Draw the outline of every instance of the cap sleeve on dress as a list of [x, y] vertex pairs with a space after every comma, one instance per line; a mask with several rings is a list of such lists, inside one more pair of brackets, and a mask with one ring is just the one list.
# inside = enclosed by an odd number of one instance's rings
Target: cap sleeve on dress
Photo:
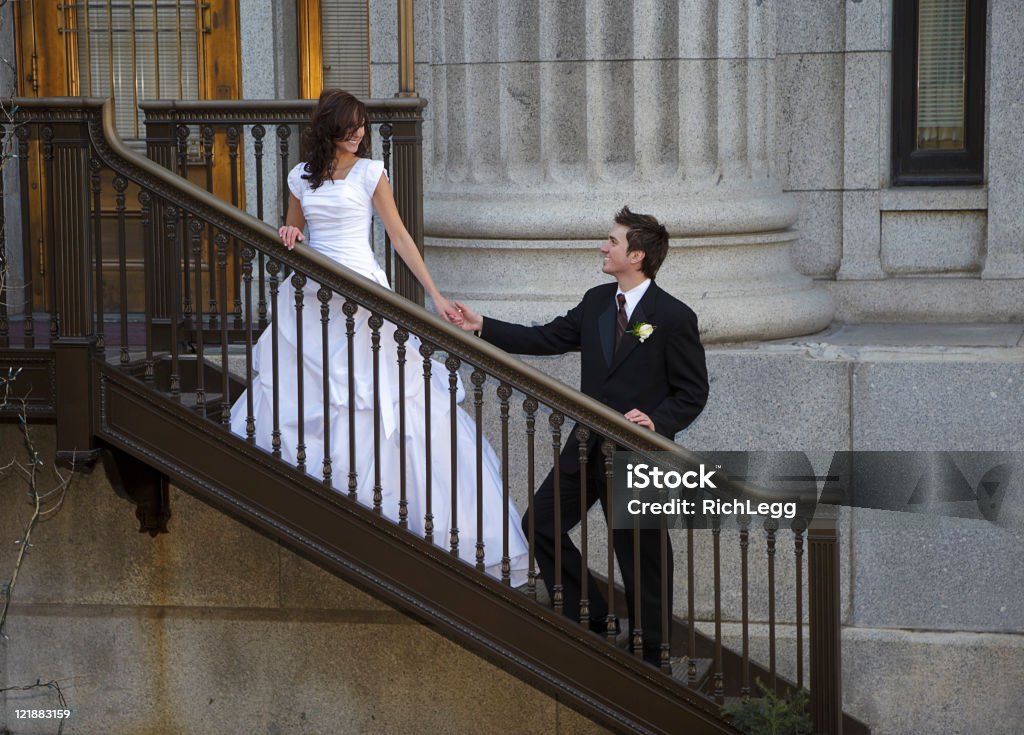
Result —
[[365, 169], [364, 182], [368, 196], [372, 198], [375, 190], [379, 182], [382, 173], [386, 174], [383, 161], [370, 159]]
[[292, 194], [301, 201], [302, 192], [307, 188], [308, 183], [300, 177], [305, 173], [304, 167], [305, 163], [298, 163], [289, 173], [287, 177], [287, 183]]

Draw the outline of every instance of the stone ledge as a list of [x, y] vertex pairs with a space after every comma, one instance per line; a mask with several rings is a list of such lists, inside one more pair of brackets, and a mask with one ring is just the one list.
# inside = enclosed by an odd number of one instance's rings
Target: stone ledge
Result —
[[985, 210], [988, 206], [988, 188], [966, 188], [900, 187], [880, 189], [881, 211], [938, 211]]
[[1024, 320], [1024, 292], [1021, 288], [1021, 281], [1016, 279], [991, 279], [952, 277], [919, 277], [860, 280], [822, 281], [834, 299], [836, 321], [850, 323], [873, 322], [935, 323], [952, 322], [1007, 322], [1018, 323]]

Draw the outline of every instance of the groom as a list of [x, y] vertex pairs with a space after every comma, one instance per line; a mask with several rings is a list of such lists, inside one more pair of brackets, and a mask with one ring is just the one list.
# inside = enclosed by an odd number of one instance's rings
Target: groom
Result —
[[[602, 248], [602, 270], [617, 282], [591, 288], [576, 307], [547, 325], [528, 327], [482, 317], [461, 303], [464, 329], [478, 331], [483, 339], [509, 352], [536, 355], [562, 354], [578, 348], [581, 352], [581, 392], [622, 413], [626, 419], [671, 439], [700, 415], [708, 396], [707, 372], [695, 314], [690, 308], [658, 287], [654, 279], [668, 251], [668, 231], [651, 215], [635, 214], [625, 206], [617, 214]], [[560, 460], [561, 528], [554, 529], [554, 473], [548, 475], [535, 495], [535, 554], [548, 592], [554, 599], [555, 545], [561, 544], [564, 613], [579, 621], [582, 559], [569, 534], [587, 510], [581, 506], [578, 442], [571, 430]], [[639, 530], [640, 579], [634, 579], [634, 530], [614, 530], [613, 545], [631, 611], [633, 607], [635, 585], [640, 584], [644, 660], [656, 666], [660, 664], [661, 626], [661, 575], [659, 530]], [[605, 486], [603, 461], [596, 436], [588, 457], [586, 507], [599, 500], [605, 506]], [[605, 633], [608, 605], [588, 570], [590, 626], [595, 632]], [[668, 552], [668, 608], [672, 609], [672, 551]], [[522, 527], [528, 532], [526, 515]]]

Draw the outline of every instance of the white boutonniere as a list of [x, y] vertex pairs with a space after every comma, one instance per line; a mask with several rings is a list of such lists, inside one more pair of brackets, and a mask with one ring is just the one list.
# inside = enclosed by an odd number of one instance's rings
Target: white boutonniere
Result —
[[642, 343], [652, 335], [655, 328], [655, 326], [645, 322], [641, 322], [636, 324], [626, 332], [637, 338], [640, 343]]

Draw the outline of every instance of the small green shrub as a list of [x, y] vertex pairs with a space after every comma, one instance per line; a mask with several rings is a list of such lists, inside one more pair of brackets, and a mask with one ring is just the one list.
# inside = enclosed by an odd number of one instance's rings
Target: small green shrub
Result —
[[755, 698], [749, 697], [740, 702], [727, 705], [722, 708], [722, 713], [731, 718], [733, 725], [746, 735], [803, 735], [811, 731], [812, 725], [807, 709], [809, 696], [806, 690], [795, 690], [785, 697], [778, 697], [757, 678], [756, 684], [763, 696]]

